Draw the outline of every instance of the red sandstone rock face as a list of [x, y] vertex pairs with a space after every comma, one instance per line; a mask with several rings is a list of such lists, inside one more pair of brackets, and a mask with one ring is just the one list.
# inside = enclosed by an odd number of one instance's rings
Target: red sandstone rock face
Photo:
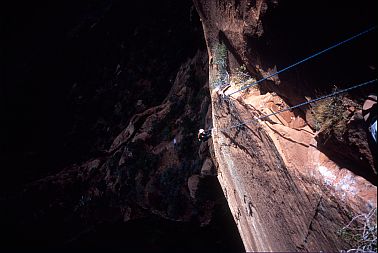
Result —
[[[222, 74], [215, 60], [217, 53], [215, 49], [220, 43], [225, 43], [227, 50], [227, 71], [230, 76], [236, 75], [235, 67], [245, 64], [251, 75], [258, 79], [272, 72], [274, 68], [264, 67], [264, 55], [259, 54], [258, 39], [264, 39], [264, 31], [270, 29], [268, 25], [264, 26], [264, 18], [280, 1], [224, 1], [194, 0], [203, 24], [209, 54], [210, 84], [214, 133], [212, 141], [212, 157], [218, 171], [218, 177], [247, 251], [336, 251], [353, 247], [351, 242], [336, 233], [351, 220], [351, 216], [368, 212], [377, 206], [377, 187], [367, 180], [374, 181], [376, 174], [364, 127], [358, 112], [350, 113], [347, 128], [342, 140], [332, 137], [328, 143], [322, 142], [322, 132], [316, 133], [311, 122], [311, 116], [308, 112], [304, 118], [301, 112], [286, 112], [262, 122], [256, 122], [236, 128], [229, 127], [257, 116], [271, 113], [304, 100], [306, 91], [298, 89], [285, 80], [280, 80], [280, 76], [268, 81], [258, 89], [236, 94], [227, 99], [222, 98], [211, 82]], [[232, 86], [226, 91], [226, 95], [238, 89]], [[254, 38], [254, 44], [250, 42], [250, 37]], [[356, 106], [353, 101], [347, 105]], [[304, 84], [306, 77], [301, 77]]]

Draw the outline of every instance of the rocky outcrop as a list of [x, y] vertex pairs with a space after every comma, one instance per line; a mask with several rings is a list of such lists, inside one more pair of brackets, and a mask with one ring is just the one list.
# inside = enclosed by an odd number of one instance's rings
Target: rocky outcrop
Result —
[[[332, 251], [351, 248], [353, 243], [338, 233], [355, 215], [369, 212], [376, 204], [374, 157], [367, 142], [359, 107], [363, 95], [369, 89], [354, 93], [337, 102], [343, 125], [343, 132], [318, 127], [314, 108], [309, 107], [283, 113], [262, 122], [236, 126], [240, 122], [293, 105], [329, 91], [331, 83], [343, 88], [351, 80], [374, 74], [376, 60], [371, 45], [376, 45], [376, 40], [363, 47], [352, 47], [326, 59], [322, 63], [270, 78], [256, 89], [250, 89], [226, 99], [220, 95], [242, 87], [243, 83], [266, 76], [321, 47], [334, 43], [353, 29], [357, 31], [373, 19], [370, 2], [348, 8], [343, 2], [198, 0], [193, 1], [202, 21], [203, 34], [191, 1], [132, 1], [105, 0], [92, 2], [63, 1], [59, 3], [9, 3], [11, 7], [4, 12], [7, 25], [4, 56], [6, 64], [5, 89], [5, 122], [14, 122], [3, 132], [7, 152], [1, 152], [2, 175], [0, 201], [0, 224], [5, 233], [1, 247], [22, 248], [83, 248], [111, 250], [160, 251], [243, 251], [240, 235], [247, 251]], [[196, 137], [198, 129], [214, 127], [213, 138], [200, 144]], [[214, 227], [214, 218], [227, 227]], [[361, 22], [356, 20], [360, 13], [368, 13]], [[204, 34], [207, 45], [206, 55], [202, 39]], [[233, 218], [224, 203], [223, 193]], [[339, 74], [344, 78], [332, 79]]]
[[[330, 145], [334, 141], [324, 142], [323, 128], [316, 132], [311, 113], [312, 108], [304, 108], [274, 116], [264, 121], [253, 121], [254, 117], [271, 113], [306, 100], [309, 93], [312, 98], [316, 92], [314, 88], [328, 90], [321, 86], [306, 86], [306, 82], [311, 82], [311, 75], [307, 76], [297, 71], [296, 81], [284, 74], [268, 80], [261, 85], [228, 97], [227, 95], [243, 86], [233, 84], [229, 80], [240, 79], [240, 66], [245, 65], [249, 76], [257, 81], [277, 69], [263, 48], [269, 48], [269, 43], [282, 44], [290, 43], [290, 38], [271, 40], [276, 28], [274, 19], [294, 15], [298, 8], [282, 15], [274, 8], [291, 11], [282, 1], [218, 1], [194, 0], [203, 25], [209, 56], [209, 74], [212, 105], [213, 131], [213, 159], [218, 171], [218, 178], [221, 184], [244, 244], [246, 251], [335, 251], [353, 248], [353, 242], [337, 233], [356, 215], [368, 213], [377, 206], [377, 189], [375, 183], [376, 174], [364, 127], [358, 109], [348, 114], [348, 108], [356, 106], [355, 102], [349, 102], [343, 109], [347, 115], [345, 125], [347, 129], [338, 140], [336, 145]], [[309, 15], [308, 19], [314, 18], [309, 8], [302, 9], [303, 15]], [[232, 85], [224, 92], [219, 92], [228, 81]], [[322, 16], [324, 23], [329, 22], [326, 16]], [[276, 57], [277, 65], [283, 59]], [[304, 85], [300, 88], [296, 87], [299, 82]], [[327, 136], [332, 139], [336, 133]], [[285, 27], [288, 31], [296, 28]]]
[[[208, 73], [207, 59], [200, 22], [191, 1], [140, 1], [136, 2], [105, 0], [96, 2], [61, 1], [57, 3], [8, 3], [4, 10], [6, 52], [3, 59], [7, 63], [4, 87], [6, 113], [4, 118], [6, 130], [2, 132], [6, 138], [1, 138], [1, 162], [6, 168], [1, 176], [0, 211], [0, 225], [5, 234], [1, 241], [0, 249], [82, 248], [96, 250], [100, 247], [108, 250], [163, 251], [186, 248], [194, 249], [231, 247], [242, 249], [240, 238], [232, 226], [226, 233], [217, 226], [232, 221], [217, 181], [206, 143], [200, 144], [197, 139], [197, 130], [212, 121], [207, 79]], [[229, 233], [236, 235], [235, 243], [223, 239]], [[203, 237], [213, 237], [204, 242]]]
[[[57, 220], [65, 220], [65, 226], [70, 226], [75, 232], [78, 226], [83, 226], [83, 222], [87, 224], [125, 222], [154, 214], [171, 221], [196, 222], [202, 226], [210, 223], [216, 199], [210, 194], [198, 194], [208, 186], [201, 180], [213, 176], [214, 172], [207, 145], [200, 145], [196, 137], [197, 129], [206, 125], [206, 115], [211, 115], [207, 94], [208, 90], [207, 75], [207, 54], [200, 50], [193, 58], [184, 63], [178, 71], [171, 90], [161, 105], [150, 108], [131, 117], [128, 125], [114, 140], [110, 147], [95, 158], [78, 165], [69, 166], [58, 173], [43, 178], [27, 185], [19, 195], [1, 200], [8, 203], [3, 216], [13, 221], [17, 220], [17, 226], [25, 227], [52, 222], [51, 226], [62, 226]], [[69, 241], [73, 238], [59, 238], [63, 241]], [[199, 155], [195, 150], [201, 150]]]

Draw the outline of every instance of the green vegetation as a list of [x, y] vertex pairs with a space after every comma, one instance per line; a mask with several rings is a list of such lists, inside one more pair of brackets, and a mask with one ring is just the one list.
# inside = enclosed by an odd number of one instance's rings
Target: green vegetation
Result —
[[220, 43], [218, 44], [216, 44], [214, 54], [214, 64], [215, 64], [219, 66], [223, 66], [225, 69], [227, 66], [227, 49], [225, 45], [226, 44]]
[[[234, 70], [232, 76], [230, 76], [227, 70], [228, 66], [227, 60], [228, 58], [228, 53], [226, 45], [222, 43], [214, 45], [213, 53], [214, 59], [213, 57], [213, 62], [216, 66], [216, 76], [210, 76], [210, 82], [213, 88], [218, 88], [222, 89], [229, 84], [239, 89], [240, 89], [256, 81], [256, 80], [252, 78], [249, 74], [245, 65], [240, 66]], [[257, 86], [254, 87], [257, 88]]]
[[347, 107], [343, 103], [343, 96], [335, 96], [319, 101], [313, 109], [312, 111], [314, 119], [315, 127], [316, 130], [322, 133], [326, 140], [332, 135], [341, 140], [343, 136], [347, 128], [346, 129], [348, 118], [345, 112]]
[[[249, 74], [245, 65], [243, 65], [238, 68], [236, 68], [234, 72], [235, 74], [232, 75], [230, 79], [230, 84], [238, 89], [240, 89], [256, 81], [256, 80], [252, 78]], [[253, 86], [253, 88], [258, 88], [257, 84], [256, 86]]]
[[377, 252], [377, 209], [373, 208], [368, 214], [361, 214], [354, 217], [351, 220], [348, 224], [338, 231], [338, 235], [346, 241], [350, 243], [353, 248], [346, 251], [347, 252]]
[[217, 74], [215, 77], [211, 77], [210, 83], [212, 84], [212, 88], [220, 87], [221, 88], [229, 83], [229, 75], [227, 71], [227, 61], [228, 57], [227, 50], [225, 44], [221, 43], [215, 45], [213, 52], [214, 57], [213, 62], [216, 66], [217, 70]]

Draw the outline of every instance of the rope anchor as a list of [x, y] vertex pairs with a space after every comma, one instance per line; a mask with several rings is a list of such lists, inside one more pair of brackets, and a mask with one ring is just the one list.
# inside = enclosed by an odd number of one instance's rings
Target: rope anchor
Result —
[[[345, 89], [339, 90], [330, 94], [305, 102], [296, 105], [291, 107], [286, 108], [270, 114], [259, 117], [256, 117], [248, 121], [243, 122], [223, 128], [215, 128], [213, 127], [206, 131], [204, 129], [200, 129], [198, 133], [198, 140], [203, 143], [213, 136], [213, 131], [222, 131], [234, 128], [241, 130], [243, 126], [248, 124], [269, 118], [271, 116], [279, 114], [283, 112], [288, 111], [293, 109], [325, 99], [363, 86], [377, 82], [378, 79], [374, 79], [369, 81], [355, 85]], [[335, 44], [325, 49], [315, 53], [291, 65], [250, 84], [225, 96], [224, 88], [221, 92], [222, 96], [225, 101], [232, 95], [242, 91], [248, 88], [256, 85], [263, 81], [290, 69], [322, 54], [328, 51], [344, 44], [356, 38], [373, 31], [376, 27], [374, 26], [353, 36]], [[228, 85], [227, 88], [231, 85]]]
[[[298, 104], [287, 108], [282, 109], [276, 112], [258, 117], [256, 117], [248, 121], [243, 122], [223, 128], [211, 128], [206, 132], [209, 133], [211, 138], [211, 132], [215, 130], [221, 131], [228, 130], [234, 128], [238, 128], [238, 129], [243, 126], [246, 125], [250, 124], [254, 122], [258, 122], [260, 120], [264, 120], [272, 116], [303, 106], [309, 104], [314, 103], [318, 101], [344, 93], [348, 91], [368, 85], [374, 83], [378, 81], [378, 79], [375, 79], [368, 81], [352, 86], [348, 88], [342, 89], [329, 94]], [[205, 131], [202, 128], [201, 130]]]

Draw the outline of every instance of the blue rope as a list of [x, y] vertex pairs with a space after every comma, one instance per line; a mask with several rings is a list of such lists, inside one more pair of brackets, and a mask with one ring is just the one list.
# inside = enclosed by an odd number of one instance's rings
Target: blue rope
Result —
[[295, 63], [270, 75], [264, 78], [254, 82], [238, 90], [233, 92], [226, 96], [230, 96], [246, 89], [252, 86], [254, 86], [260, 83], [261, 82], [281, 73], [292, 68], [309, 60], [319, 55], [339, 46], [350, 41], [367, 33], [368, 33], [376, 28], [377, 27], [372, 27], [349, 38], [345, 40], [335, 44], [325, 49], [314, 54]]
[[322, 96], [318, 98], [307, 101], [294, 106], [283, 109], [273, 113], [256, 118], [252, 120], [247, 121], [228, 127], [220, 129], [218, 130], [223, 130], [235, 128], [252, 123], [253, 122], [257, 122], [258, 120], [262, 120], [270, 117], [274, 115], [300, 107], [309, 104], [317, 102], [317, 101], [321, 100], [341, 94], [351, 90], [371, 84], [378, 81], [378, 79], [374, 79], [372, 80], [358, 84], [348, 88], [339, 90], [334, 92], [327, 95]]

